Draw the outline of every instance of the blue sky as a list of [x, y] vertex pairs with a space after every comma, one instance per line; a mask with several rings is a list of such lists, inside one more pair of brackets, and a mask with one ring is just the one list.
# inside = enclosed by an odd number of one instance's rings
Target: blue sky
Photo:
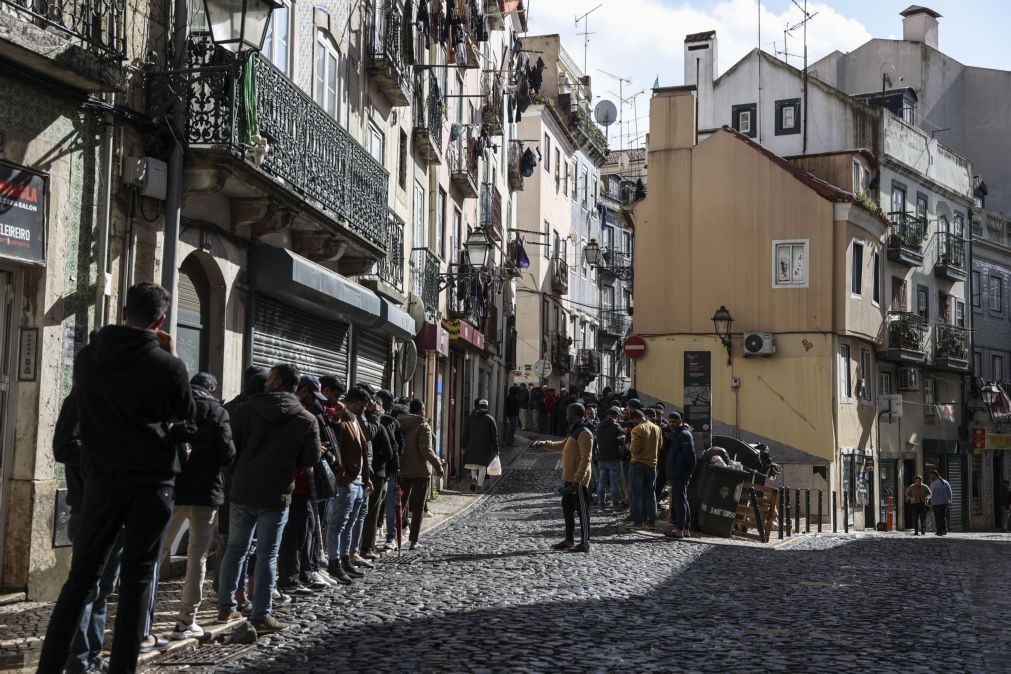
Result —
[[[632, 80], [619, 90], [627, 99], [624, 107], [625, 137], [630, 145], [637, 134], [645, 134], [648, 91], [657, 76], [662, 86], [683, 84], [683, 41], [686, 34], [710, 30], [717, 30], [720, 73], [730, 67], [758, 43], [758, 0], [528, 0], [531, 34], [559, 33], [564, 46], [578, 65], [583, 66], [584, 37], [576, 34], [586, 29], [575, 25], [575, 17], [594, 9], [588, 18], [590, 35], [585, 68], [592, 77], [594, 95], [618, 102], [619, 82], [607, 73]], [[1006, 34], [1011, 23], [1011, 2], [987, 0], [934, 0], [918, 3], [939, 12], [939, 49], [968, 65], [1011, 70], [1011, 48]], [[811, 63], [833, 50], [850, 51], [873, 37], [899, 39], [903, 33], [899, 13], [911, 4], [908, 0], [808, 0], [808, 11], [817, 14], [808, 25], [808, 48]], [[762, 0], [762, 47], [771, 54], [783, 48], [783, 29], [801, 19], [801, 13], [791, 0]], [[790, 54], [802, 53], [801, 32], [796, 30], [788, 45]], [[790, 58], [791, 63], [800, 66], [800, 58]]]

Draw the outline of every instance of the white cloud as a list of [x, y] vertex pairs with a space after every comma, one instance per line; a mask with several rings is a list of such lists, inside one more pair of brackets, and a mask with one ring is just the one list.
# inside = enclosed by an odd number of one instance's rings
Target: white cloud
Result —
[[[574, 19], [602, 3], [589, 17], [588, 73], [592, 76], [594, 95], [617, 101], [618, 82], [600, 71], [632, 79], [632, 84], [624, 84], [624, 96], [650, 88], [657, 75], [663, 86], [683, 84], [683, 42], [686, 34], [717, 30], [720, 72], [724, 72], [758, 44], [758, 0], [725, 0], [705, 10], [694, 8], [687, 3], [676, 6], [656, 0], [531, 0], [530, 5], [530, 34], [560, 34], [564, 46], [579, 66], [583, 65], [583, 24], [576, 28]], [[844, 16], [824, 3], [809, 2], [808, 12], [816, 15], [808, 24], [808, 55], [811, 63], [834, 50], [849, 51], [872, 38], [860, 21]], [[792, 4], [786, 11], [778, 15], [762, 7], [762, 48], [771, 53], [782, 48], [784, 27], [799, 22], [803, 13]], [[647, 96], [639, 96], [634, 116], [631, 102], [625, 112], [626, 121], [638, 114], [640, 134], [646, 132]], [[789, 39], [789, 52], [802, 55], [802, 31], [798, 28]], [[799, 66], [802, 59], [791, 57], [790, 62]]]

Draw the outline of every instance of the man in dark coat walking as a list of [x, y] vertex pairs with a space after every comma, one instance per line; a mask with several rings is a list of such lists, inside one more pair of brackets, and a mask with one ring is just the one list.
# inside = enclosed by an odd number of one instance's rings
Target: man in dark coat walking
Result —
[[471, 484], [470, 491], [474, 492], [483, 487], [488, 465], [499, 453], [499, 447], [497, 425], [494, 418], [488, 411], [489, 405], [487, 399], [478, 399], [474, 410], [466, 420], [462, 438], [462, 452], [466, 461], [465, 468], [469, 469], [471, 474]]

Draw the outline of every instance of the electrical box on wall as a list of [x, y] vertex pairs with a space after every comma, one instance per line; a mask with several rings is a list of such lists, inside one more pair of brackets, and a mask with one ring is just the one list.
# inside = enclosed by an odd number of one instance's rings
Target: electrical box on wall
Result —
[[124, 160], [123, 175], [124, 183], [137, 187], [139, 195], [159, 200], [165, 200], [167, 191], [167, 166], [165, 162], [152, 157], [128, 157]]

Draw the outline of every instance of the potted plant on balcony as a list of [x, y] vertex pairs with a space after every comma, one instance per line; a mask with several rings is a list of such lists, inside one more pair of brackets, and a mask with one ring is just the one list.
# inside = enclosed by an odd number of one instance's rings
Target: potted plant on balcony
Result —
[[938, 335], [937, 354], [938, 358], [962, 361], [966, 359], [967, 348], [964, 340], [953, 330], [942, 330]]
[[921, 351], [921, 334], [920, 330], [912, 316], [907, 315], [899, 318], [891, 322], [888, 329], [889, 335], [889, 347], [893, 348], [916, 351]]

